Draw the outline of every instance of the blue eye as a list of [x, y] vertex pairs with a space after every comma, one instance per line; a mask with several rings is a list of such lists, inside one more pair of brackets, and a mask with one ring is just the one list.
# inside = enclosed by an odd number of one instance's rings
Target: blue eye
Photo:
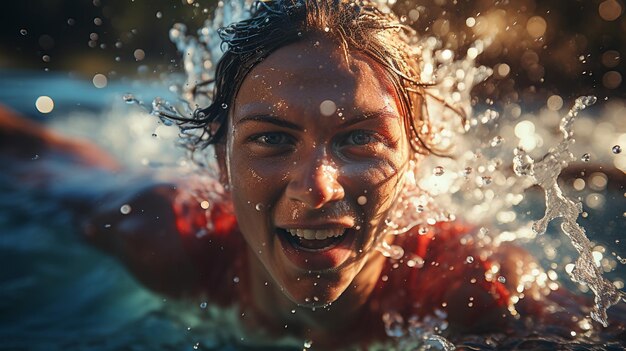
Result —
[[366, 131], [361, 130], [357, 130], [357, 131], [352, 132], [348, 135], [347, 140], [348, 143], [354, 145], [366, 145], [371, 143], [375, 141], [375, 139], [372, 134]]

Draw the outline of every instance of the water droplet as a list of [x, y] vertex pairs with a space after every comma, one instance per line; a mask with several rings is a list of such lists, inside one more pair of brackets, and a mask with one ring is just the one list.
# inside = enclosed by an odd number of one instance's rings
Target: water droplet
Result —
[[470, 264], [474, 262], [474, 257], [472, 256], [467, 256], [465, 262], [468, 264]]
[[357, 203], [362, 206], [363, 204], [364, 206], [367, 202], [367, 197], [363, 196], [359, 196], [357, 200]]
[[433, 173], [436, 176], [440, 176], [444, 174], [444, 168], [442, 166], [438, 166], [434, 168]]
[[421, 235], [425, 235], [428, 231], [428, 229], [424, 227], [420, 227], [418, 230], [418, 234]]
[[25, 29], [21, 29], [20, 32], [20, 34], [24, 36], [28, 34], [28, 31]]
[[497, 281], [503, 284], [506, 282], [506, 278], [503, 276], [498, 276]]
[[240, 279], [240, 278], [236, 276], [233, 278], [233, 282], [235, 283], [239, 283]]
[[589, 162], [591, 157], [589, 153], [586, 153], [581, 156], [581, 161], [585, 162]]
[[127, 204], [125, 204], [120, 207], [120, 212], [125, 215], [130, 213], [132, 210], [131, 206]]
[[156, 133], [152, 133], [152, 137], [156, 138], [158, 135]]
[[403, 24], [404, 23], [407, 21], [407, 17], [406, 15], [402, 15], [400, 18], [400, 20]]
[[303, 346], [306, 349], [311, 348], [311, 347], [313, 343], [311, 340], [305, 340]]
[[36, 154], [30, 159], [33, 160], [37, 160], [41, 157], [37, 154]]
[[227, 109], [228, 107], [229, 106], [225, 103], [222, 103], [221, 106], [222, 109]]
[[491, 147], [495, 147], [499, 145], [503, 142], [504, 139], [500, 136], [495, 136], [495, 137], [491, 139], [490, 144]]
[[404, 321], [401, 315], [397, 313], [393, 312], [385, 312], [382, 317], [385, 327], [385, 331], [388, 336], [398, 338], [403, 336], [404, 332], [403, 327]]
[[617, 154], [621, 153], [622, 150], [620, 145], [614, 145], [612, 148], [612, 152], [615, 154]]
[[207, 306], [207, 302], [203, 302], [200, 304], [200, 308], [205, 309]]
[[162, 12], [158, 11], [156, 14], [156, 18], [161, 19], [163, 15]]
[[295, 314], [296, 312], [295, 308], [294, 310], [293, 308], [291, 311], [291, 314]]
[[463, 171], [463, 175], [465, 176], [469, 176], [472, 172], [474, 170], [470, 167], [466, 167]]
[[324, 30], [325, 32], [329, 32], [330, 30], [330, 28], [329, 27], [325, 27]]
[[582, 103], [586, 106], [590, 106], [596, 103], [597, 101], [597, 97], [595, 96], [586, 96], [581, 98], [580, 98]]
[[123, 97], [123, 99], [126, 103], [131, 104], [138, 102], [138, 101], [133, 94], [124, 94]]
[[489, 176], [485, 176], [481, 177], [481, 178], [483, 185], [487, 185], [491, 184], [492, 180], [493, 179]]
[[258, 203], [255, 205], [255, 209], [258, 211], [259, 211], [263, 210], [264, 206], [262, 203]]

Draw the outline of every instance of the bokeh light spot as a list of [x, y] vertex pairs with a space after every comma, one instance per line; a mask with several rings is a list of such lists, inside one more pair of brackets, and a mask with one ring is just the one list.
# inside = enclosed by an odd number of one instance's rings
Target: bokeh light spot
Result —
[[615, 89], [619, 87], [621, 85], [622, 81], [622, 77], [620, 73], [616, 71], [609, 71], [604, 74], [602, 80], [603, 86], [609, 89]]
[[618, 1], [614, 0], [606, 0], [599, 5], [598, 11], [601, 18], [606, 21], [613, 21], [620, 17], [622, 13], [622, 7]]
[[41, 96], [36, 99], [35, 105], [38, 111], [45, 114], [50, 113], [54, 108], [54, 101], [48, 96]]
[[528, 20], [526, 28], [529, 34], [534, 38], [538, 38], [544, 35], [546, 31], [547, 27], [547, 23], [546, 22], [542, 17], [538, 16], [533, 16], [535, 17], [532, 17]]
[[563, 106], [564, 101], [563, 100], [559, 95], [551, 95], [547, 100], [547, 106], [549, 110], [556, 111], [560, 110]]
[[94, 76], [92, 80], [93, 84], [96, 88], [103, 88], [107, 86], [108, 82], [107, 77], [104, 75], [99, 73], [95, 75]]

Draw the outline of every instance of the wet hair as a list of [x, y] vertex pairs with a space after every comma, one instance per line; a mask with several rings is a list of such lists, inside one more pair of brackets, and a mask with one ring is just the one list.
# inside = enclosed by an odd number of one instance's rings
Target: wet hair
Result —
[[418, 56], [414, 54], [410, 41], [417, 38], [414, 31], [400, 22], [394, 14], [382, 12], [372, 1], [362, 0], [258, 0], [253, 5], [251, 18], [227, 26], [218, 30], [225, 52], [217, 65], [214, 79], [204, 84], [213, 83], [212, 102], [208, 107], [197, 109], [192, 118], [180, 120], [179, 124], [183, 130], [200, 129], [200, 133], [195, 134], [193, 146], [202, 148], [220, 142], [225, 134], [228, 112], [245, 77], [255, 66], [274, 51], [291, 43], [315, 36], [337, 41], [347, 57], [350, 50], [358, 50], [379, 63], [387, 73], [400, 100], [400, 107], [409, 135], [410, 144], [415, 151], [421, 153], [433, 152], [439, 153], [435, 144], [425, 105], [425, 85], [419, 82]]

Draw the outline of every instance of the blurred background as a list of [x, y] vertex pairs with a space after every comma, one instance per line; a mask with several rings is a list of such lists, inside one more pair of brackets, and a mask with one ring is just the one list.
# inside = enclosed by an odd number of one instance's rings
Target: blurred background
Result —
[[[626, 97], [626, 15], [626, 3], [622, 0], [574, 0], [570, 1], [548, 0], [426, 0], [392, 1], [394, 8], [405, 15], [406, 21], [422, 33], [434, 34], [444, 39], [447, 47], [453, 50], [463, 49], [477, 38], [494, 35], [494, 43], [478, 58], [480, 63], [493, 68], [495, 73], [491, 79], [476, 90], [476, 95], [499, 101], [517, 102], [529, 107], [545, 104], [547, 96], [557, 94], [566, 101], [582, 94], [594, 94], [601, 98], [605, 96]], [[217, 5], [217, 1], [183, 0], [73, 0], [26, 0], [4, 2], [3, 19], [0, 23], [0, 69], [69, 72], [74, 75], [91, 79], [100, 73], [95, 85], [102, 86], [107, 81], [136, 76], [158, 78], [161, 73], [178, 70], [179, 56], [167, 33], [174, 23], [184, 22], [192, 31], [200, 27]]]

